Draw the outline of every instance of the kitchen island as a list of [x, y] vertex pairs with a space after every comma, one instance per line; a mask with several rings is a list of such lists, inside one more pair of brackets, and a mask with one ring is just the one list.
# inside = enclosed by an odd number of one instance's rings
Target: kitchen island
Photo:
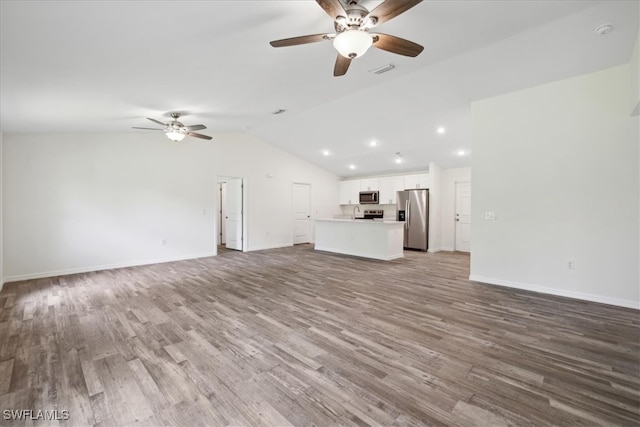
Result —
[[315, 250], [325, 251], [368, 258], [383, 260], [391, 260], [403, 257], [404, 229], [404, 222], [389, 220], [347, 219], [334, 219], [315, 219]]

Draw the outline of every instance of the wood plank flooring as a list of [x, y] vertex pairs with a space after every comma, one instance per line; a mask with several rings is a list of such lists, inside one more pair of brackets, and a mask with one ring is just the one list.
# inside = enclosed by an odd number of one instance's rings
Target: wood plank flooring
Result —
[[[0, 425], [27, 426], [334, 426], [586, 426], [640, 425], [640, 315], [639, 311], [468, 282], [469, 258], [466, 254], [406, 252], [406, 258], [386, 263], [313, 251], [311, 244], [246, 253], [225, 250], [217, 257], [6, 284], [0, 298]], [[68, 411], [69, 420], [5, 420], [5, 410]]]

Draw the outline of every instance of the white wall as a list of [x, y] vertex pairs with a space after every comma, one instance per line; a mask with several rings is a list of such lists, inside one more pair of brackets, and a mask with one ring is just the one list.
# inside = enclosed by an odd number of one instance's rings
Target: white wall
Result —
[[248, 250], [257, 250], [291, 245], [293, 241], [292, 193], [294, 182], [311, 184], [312, 217], [330, 217], [341, 212], [338, 202], [338, 187], [339, 177], [259, 140], [248, 134], [226, 134], [215, 137], [221, 151], [220, 158], [216, 160], [218, 175], [240, 177], [244, 178], [247, 195], [248, 229]]
[[[640, 307], [639, 246], [639, 132], [638, 117], [628, 117], [630, 69], [628, 65], [576, 77], [472, 103], [473, 150], [472, 233], [471, 279], [484, 282], [633, 307]], [[497, 221], [483, 220], [485, 211], [497, 212]], [[568, 261], [575, 261], [575, 270], [566, 269]]]
[[441, 220], [441, 250], [451, 251], [455, 250], [455, 231], [456, 197], [456, 182], [471, 182], [471, 167], [460, 168], [442, 169], [441, 190], [442, 195], [441, 200], [442, 211]]
[[[215, 232], [216, 179], [218, 175], [241, 176], [245, 179], [247, 195], [247, 233], [249, 237], [249, 250], [292, 244], [291, 184], [294, 180], [312, 183], [314, 208], [321, 216], [337, 212], [338, 177], [245, 134], [217, 136], [212, 142], [189, 138], [178, 145], [157, 134], [141, 132], [129, 134], [4, 134], [4, 279], [11, 280], [212, 255], [216, 253]], [[274, 178], [265, 177], [269, 171]]]
[[441, 223], [442, 201], [441, 192], [442, 171], [441, 167], [432, 162], [429, 165], [429, 223], [428, 252], [437, 252], [441, 250]]

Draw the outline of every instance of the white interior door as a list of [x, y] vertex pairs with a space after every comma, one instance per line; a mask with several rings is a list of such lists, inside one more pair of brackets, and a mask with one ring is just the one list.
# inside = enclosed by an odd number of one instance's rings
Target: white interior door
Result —
[[226, 185], [226, 213], [225, 217], [226, 221], [226, 246], [228, 249], [243, 250], [243, 230], [242, 226], [243, 222], [243, 182], [241, 178], [228, 178]]
[[293, 186], [293, 213], [294, 217], [293, 244], [308, 243], [311, 241], [311, 219], [311, 188], [310, 184], [294, 183]]
[[471, 184], [468, 182], [458, 182], [456, 185], [456, 198], [455, 251], [470, 252], [470, 246], [471, 210]]
[[226, 215], [227, 217], [226, 208], [226, 182], [222, 182], [218, 184], [219, 188], [219, 204], [220, 208], [219, 213], [220, 222], [219, 233], [218, 240], [219, 238], [218, 244], [226, 244]]

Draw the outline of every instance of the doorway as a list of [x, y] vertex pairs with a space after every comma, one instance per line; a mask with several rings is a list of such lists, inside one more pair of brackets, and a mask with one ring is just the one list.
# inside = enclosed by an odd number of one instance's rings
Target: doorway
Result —
[[470, 246], [471, 210], [471, 182], [456, 182], [455, 186], [456, 196], [455, 240], [455, 250], [462, 252], [470, 252]]
[[293, 228], [293, 244], [311, 243], [311, 185], [306, 183], [293, 183]]
[[218, 223], [219, 227], [219, 232], [217, 238], [217, 244], [231, 250], [243, 251], [245, 238], [244, 233], [244, 184], [242, 178], [232, 177], [219, 177], [218, 186], [218, 190], [219, 194], [218, 199], [219, 207], [218, 211], [219, 219]]

